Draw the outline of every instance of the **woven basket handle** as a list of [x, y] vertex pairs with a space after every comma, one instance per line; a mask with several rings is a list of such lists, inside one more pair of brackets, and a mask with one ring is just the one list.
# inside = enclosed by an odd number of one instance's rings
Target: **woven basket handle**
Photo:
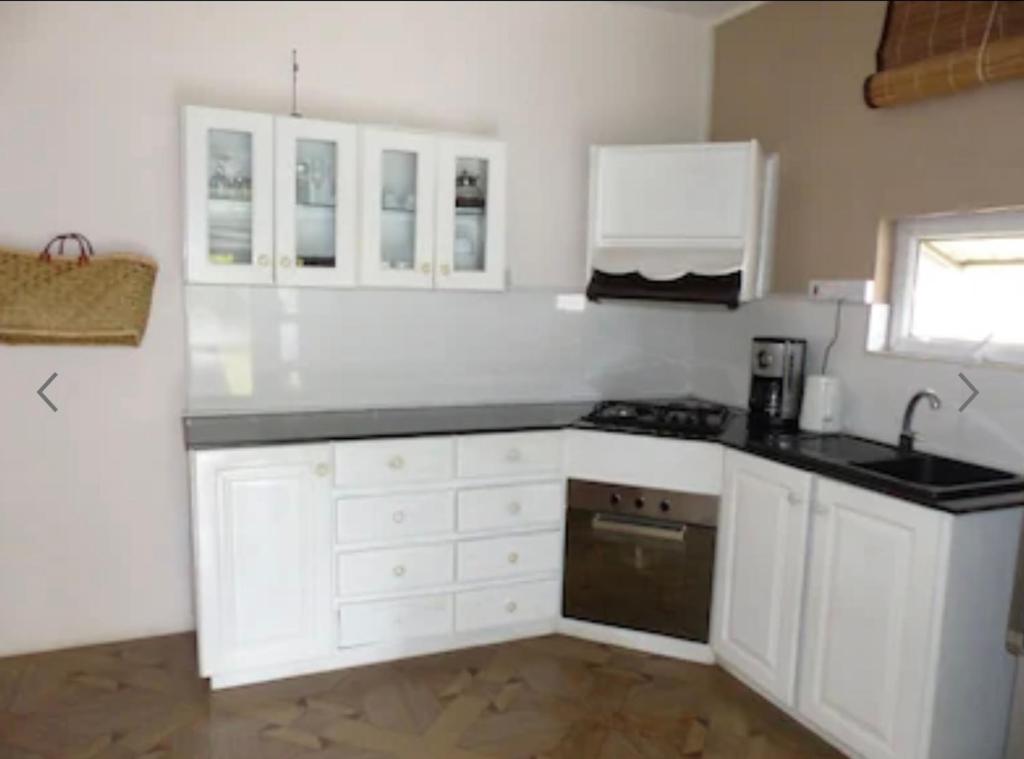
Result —
[[73, 232], [57, 235], [49, 241], [40, 254], [40, 260], [48, 262], [52, 259], [51, 250], [54, 244], [57, 244], [57, 256], [63, 256], [65, 242], [70, 239], [76, 242], [79, 250], [78, 261], [78, 265], [83, 265], [88, 263], [90, 257], [94, 255], [93, 247], [90, 241], [82, 234]]

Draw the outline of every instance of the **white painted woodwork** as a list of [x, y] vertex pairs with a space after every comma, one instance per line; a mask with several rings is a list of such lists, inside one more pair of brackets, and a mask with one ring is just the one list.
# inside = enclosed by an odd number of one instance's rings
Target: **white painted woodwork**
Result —
[[946, 581], [951, 516], [829, 480], [819, 479], [813, 517], [806, 623], [799, 707], [806, 717], [850, 747], [875, 759], [907, 759], [924, 756], [922, 734], [934, 684], [934, 658], [941, 622], [939, 601]]
[[597, 176], [597, 202], [595, 218], [595, 239], [598, 246], [629, 246], [646, 245], [673, 247], [696, 241], [720, 241], [739, 245], [744, 234], [748, 210], [747, 198], [749, 183], [749, 143], [697, 143], [686, 145], [651, 145], [594, 147]]
[[455, 495], [453, 491], [435, 491], [423, 493], [399, 493], [382, 496], [341, 498], [336, 503], [337, 525], [337, 540], [339, 544], [345, 544], [379, 540], [394, 540], [420, 537], [441, 533], [449, 533], [455, 530]]
[[460, 532], [515, 529], [539, 526], [561, 526], [565, 507], [565, 484], [561, 481], [547, 483], [467, 489], [459, 491], [457, 501], [457, 525]]
[[561, 431], [546, 432], [496, 433], [457, 437], [457, 468], [459, 477], [499, 477], [557, 473], [561, 470], [563, 437]]
[[[436, 183], [436, 138], [433, 134], [401, 130], [367, 127], [361, 133], [362, 173], [362, 253], [359, 281], [364, 286], [427, 289], [434, 287], [434, 254]], [[413, 267], [407, 269], [384, 268], [381, 257], [382, 234], [383, 156], [386, 151], [406, 152], [415, 155], [416, 165], [414, 255]]]
[[401, 640], [418, 637], [451, 634], [453, 626], [453, 596], [449, 594], [433, 594], [405, 598], [340, 605], [338, 615], [338, 644], [342, 647], [360, 646], [387, 641]]
[[686, 273], [721, 274], [738, 270], [742, 271], [741, 300], [750, 300], [767, 292], [773, 242], [775, 195], [777, 188], [777, 159], [774, 155], [766, 160], [757, 141], [738, 143], [711, 143], [591, 146], [590, 160], [590, 202], [587, 251], [588, 271], [597, 269], [610, 273], [638, 272], [652, 279], [673, 279]]
[[561, 567], [562, 537], [560, 530], [541, 533], [462, 541], [458, 545], [457, 578], [461, 581], [474, 581], [507, 578], [524, 575], [556, 571]]
[[329, 510], [328, 445], [304, 445], [198, 452], [193, 460], [197, 496], [193, 503], [201, 669], [203, 674], [287, 661], [321, 654], [329, 638], [330, 570]]
[[[274, 121], [275, 140], [275, 280], [277, 284], [287, 286], [326, 286], [345, 287], [355, 285], [358, 252], [357, 243], [358, 168], [357, 129], [353, 125], [291, 117], [276, 117]], [[332, 144], [335, 150], [334, 205], [334, 247], [335, 257], [333, 266], [300, 266], [296, 248], [297, 204], [296, 189], [297, 152], [299, 140], [313, 140]]]
[[399, 593], [416, 589], [449, 584], [454, 580], [454, 546], [449, 542], [437, 544], [338, 554], [337, 589], [340, 597], [376, 594]]
[[725, 454], [725, 472], [717, 539], [711, 644], [717, 657], [728, 667], [736, 671], [784, 704], [794, 705], [799, 636], [812, 480], [812, 474], [731, 450]]
[[557, 579], [537, 582], [514, 584], [463, 592], [456, 595], [455, 604], [455, 628], [459, 631], [471, 631], [551, 618], [557, 615], [560, 596], [560, 583]]
[[586, 430], [566, 429], [566, 474], [571, 478], [658, 488], [687, 492], [717, 495], [722, 492], [723, 448], [715, 443], [659, 438], [646, 436]]
[[[506, 238], [506, 154], [505, 143], [499, 141], [440, 136], [437, 143], [436, 258], [435, 286], [439, 289], [486, 290], [505, 290], [506, 268], [505, 242]], [[456, 226], [455, 194], [457, 162], [459, 158], [479, 158], [487, 161], [486, 210], [484, 229], [484, 267], [478, 271], [459, 271], [455, 254]]]
[[[266, 285], [273, 284], [274, 212], [274, 117], [267, 114], [192, 106], [186, 106], [182, 112], [183, 149], [184, 235], [186, 281], [196, 283]], [[251, 141], [251, 259], [249, 263], [213, 263], [210, 258], [209, 179], [209, 134], [213, 130], [249, 134]]]
[[442, 481], [452, 479], [455, 470], [453, 437], [445, 436], [414, 438], [391, 438], [343, 442], [334, 444], [335, 482], [338, 487], [353, 488], [379, 486], [392, 486], [433, 481]]

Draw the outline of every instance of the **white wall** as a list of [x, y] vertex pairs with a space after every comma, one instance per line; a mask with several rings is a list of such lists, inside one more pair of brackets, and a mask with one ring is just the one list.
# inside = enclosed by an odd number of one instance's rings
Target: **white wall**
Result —
[[[74, 229], [88, 234], [101, 250], [124, 249], [149, 253], [161, 263], [148, 335], [141, 349], [0, 348], [0, 654], [186, 629], [191, 626], [186, 472], [179, 417], [186, 402], [178, 160], [178, 108], [186, 103], [286, 112], [289, 104], [290, 48], [301, 49], [301, 109], [306, 115], [492, 134], [509, 141], [509, 258], [517, 288], [580, 288], [583, 266], [587, 143], [695, 139], [705, 129], [710, 43], [706, 29], [680, 14], [610, 3], [5, 3], [0, 6], [0, 245], [34, 249], [54, 233]], [[61, 411], [52, 414], [33, 393], [54, 370], [60, 374], [50, 393]], [[508, 328], [500, 334], [510, 358], [532, 348]], [[501, 295], [479, 307], [499, 314]], [[487, 394], [488, 377], [469, 380]]]

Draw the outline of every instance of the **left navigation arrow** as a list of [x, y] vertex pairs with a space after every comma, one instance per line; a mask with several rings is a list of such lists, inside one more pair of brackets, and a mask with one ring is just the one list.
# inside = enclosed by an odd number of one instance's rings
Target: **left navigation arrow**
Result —
[[54, 403], [45, 395], [45, 391], [50, 384], [57, 378], [58, 374], [55, 372], [38, 388], [37, 393], [39, 396], [50, 408], [54, 412], [58, 412], [58, 409]]

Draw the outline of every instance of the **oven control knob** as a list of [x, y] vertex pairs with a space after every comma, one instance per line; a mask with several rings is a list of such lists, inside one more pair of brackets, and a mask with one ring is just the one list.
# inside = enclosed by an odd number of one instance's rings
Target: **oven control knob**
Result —
[[621, 498], [620, 494], [616, 493], [612, 493], [609, 500], [612, 505], [617, 505], [621, 502]]
[[634, 502], [634, 507], [641, 510], [644, 506], [644, 497], [637, 497]]
[[666, 512], [670, 511], [671, 505], [668, 500], [662, 500], [659, 505], [659, 507], [662, 512]]

